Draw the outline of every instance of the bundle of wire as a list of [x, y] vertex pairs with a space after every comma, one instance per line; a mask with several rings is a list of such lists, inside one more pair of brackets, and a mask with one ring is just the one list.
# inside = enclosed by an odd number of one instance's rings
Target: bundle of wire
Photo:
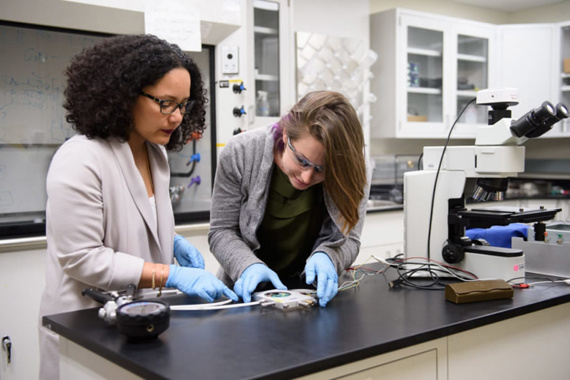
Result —
[[[372, 255], [363, 263], [356, 266], [353, 266], [346, 269], [347, 272], [351, 273], [352, 277], [352, 280], [346, 281], [339, 286], [339, 291], [342, 291], [359, 286], [360, 282], [367, 276], [370, 276], [386, 272], [391, 266], [387, 261], [378, 258]], [[374, 260], [383, 264], [386, 266], [378, 270], [372, 269], [365, 266], [370, 260]]]
[[[409, 286], [415, 288], [433, 290], [444, 290], [446, 285], [441, 282], [442, 277], [447, 279], [451, 278], [462, 281], [471, 281], [478, 280], [478, 277], [474, 274], [457, 267], [452, 266], [433, 260], [422, 257], [401, 258], [400, 255], [385, 260], [372, 255], [362, 264], [348, 268], [347, 270], [352, 276], [352, 280], [344, 282], [339, 288], [339, 292], [345, 290], [358, 286], [363, 279], [367, 276], [385, 273], [389, 268], [394, 268], [398, 274], [398, 278], [389, 283], [390, 287], [396, 287], [402, 285]], [[365, 266], [370, 260], [374, 260], [385, 265], [385, 266], [377, 270]]]
[[453, 278], [462, 281], [470, 281], [479, 280], [476, 275], [466, 270], [423, 257], [396, 258], [386, 260], [398, 271], [398, 278], [390, 283], [391, 287], [405, 285], [416, 288], [432, 290], [444, 290], [446, 285], [441, 283], [441, 274], [446, 278]]

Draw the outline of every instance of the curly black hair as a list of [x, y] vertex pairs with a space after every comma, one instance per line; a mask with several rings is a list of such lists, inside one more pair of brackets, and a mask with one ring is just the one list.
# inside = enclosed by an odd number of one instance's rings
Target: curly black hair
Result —
[[185, 115], [180, 125], [174, 132], [165, 148], [169, 150], [179, 151], [189, 141], [193, 138], [192, 132], [202, 133], [205, 128], [205, 105], [207, 101], [202, 75], [196, 63], [177, 46], [152, 35], [123, 35], [108, 38], [96, 45], [84, 50], [74, 57], [64, 73], [67, 77], [67, 86], [64, 92], [65, 100], [63, 106], [67, 111], [66, 120], [75, 130], [89, 138], [99, 138], [106, 139], [113, 137], [127, 142], [134, 125], [132, 111], [136, 100], [144, 87], [153, 85], [174, 68], [185, 68], [190, 73], [191, 79], [190, 99], [195, 101], [191, 111]]

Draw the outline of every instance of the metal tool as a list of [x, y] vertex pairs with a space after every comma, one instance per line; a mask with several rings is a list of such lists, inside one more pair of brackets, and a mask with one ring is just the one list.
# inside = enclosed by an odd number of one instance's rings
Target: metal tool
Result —
[[103, 304], [103, 307], [99, 309], [98, 316], [109, 324], [115, 324], [116, 322], [117, 311], [118, 307], [126, 303], [132, 302], [136, 291], [136, 286], [130, 283], [125, 291], [124, 295], [119, 295], [118, 292], [105, 292], [88, 288], [82, 291], [82, 296], [88, 296], [99, 303]]
[[170, 313], [170, 308], [168, 304], [158, 301], [145, 301], [141, 300], [135, 301], [136, 285], [130, 284], [121, 296], [118, 292], [104, 292], [93, 289], [83, 289], [82, 296], [88, 296], [98, 302], [102, 303], [103, 307], [99, 309], [98, 316], [110, 325], [117, 325], [119, 332], [127, 336], [127, 338], [134, 340], [147, 340], [156, 338], [169, 327]]

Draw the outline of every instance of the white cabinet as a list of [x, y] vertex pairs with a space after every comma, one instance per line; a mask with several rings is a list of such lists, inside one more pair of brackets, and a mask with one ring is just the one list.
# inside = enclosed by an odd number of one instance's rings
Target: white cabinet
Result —
[[251, 72], [249, 76], [253, 81], [247, 89], [248, 103], [253, 105], [247, 110], [249, 123], [248, 128], [263, 126], [276, 122], [291, 106], [291, 77], [293, 70], [293, 64], [290, 31], [290, 8], [287, 0], [248, 0], [247, 12], [248, 23], [251, 27], [247, 40], [249, 58], [248, 61], [254, 63], [249, 65]]
[[[443, 138], [447, 136], [451, 127], [463, 108], [476, 94], [476, 90], [487, 88], [495, 82], [493, 67], [490, 63], [495, 57], [496, 26], [489, 24], [456, 19], [400, 9], [371, 14], [371, 47], [380, 57], [379, 63], [373, 66], [372, 93], [376, 94], [379, 100], [374, 106], [372, 112], [371, 137], [428, 138]], [[486, 108], [470, 105], [453, 130], [452, 137], [475, 137], [476, 126], [486, 124]]]
[[441, 338], [420, 344], [361, 360], [299, 378], [296, 380], [322, 380], [329, 379], [360, 380], [377, 379], [404, 380], [408, 379], [425, 380], [447, 379], [447, 338]]
[[399, 210], [394, 211], [368, 212], [366, 215], [361, 236], [361, 245], [358, 257], [357, 257], [354, 264], [362, 264], [368, 262], [374, 262], [374, 260], [370, 260], [372, 255], [380, 258], [387, 259], [403, 253], [404, 229], [404, 216], [403, 211]]
[[570, 343], [568, 337], [570, 304], [562, 304], [455, 334], [449, 336], [355, 362], [299, 378], [299, 380], [344, 379], [431, 379], [454, 380], [489, 379], [566, 379], [570, 370], [570, 362], [566, 358]]
[[568, 333], [570, 326], [570, 304], [566, 303], [488, 325], [449, 336], [448, 341], [448, 379], [474, 380], [481, 379], [567, 379], [570, 372], [570, 362], [567, 358], [567, 353], [570, 348], [570, 341]]
[[[20, 250], [17, 243], [11, 245], [10, 241], [15, 242], [19, 239], [3, 240], [0, 245], [0, 303], [3, 307], [0, 316], [0, 338], [9, 337], [11, 344], [11, 355], [10, 362], [8, 362], [8, 352], [4, 349], [0, 349], [0, 380], [37, 379], [39, 372], [39, 340], [38, 336], [39, 310], [41, 295], [45, 286], [45, 242], [42, 249], [33, 249], [30, 244], [30, 249]], [[36, 241], [42, 239], [28, 238]]]
[[[499, 86], [517, 88], [519, 97], [519, 104], [510, 108], [512, 112], [513, 119], [518, 119], [530, 111], [539, 107], [545, 101], [549, 101], [555, 105], [559, 102], [559, 88], [561, 67], [558, 63], [560, 54], [558, 28], [556, 24], [522, 24], [518, 25], [502, 25], [498, 27], [500, 55], [499, 66], [500, 75]], [[545, 134], [543, 138], [560, 136], [562, 123], [556, 123], [552, 130]], [[540, 49], [534, 52], [533, 49]]]
[[[560, 47], [561, 56], [557, 66], [557, 71], [555, 71], [561, 75], [558, 79], [559, 93], [559, 100], [568, 107], [570, 107], [570, 22], [563, 23], [559, 25]], [[553, 127], [554, 131], [566, 136], [570, 136], [570, 119], [566, 119]], [[567, 60], [565, 64], [563, 63]]]

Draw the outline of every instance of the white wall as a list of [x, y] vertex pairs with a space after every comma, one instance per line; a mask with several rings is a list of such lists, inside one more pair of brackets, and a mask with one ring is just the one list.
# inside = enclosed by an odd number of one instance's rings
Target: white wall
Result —
[[570, 20], [570, 1], [563, 1], [563, 2], [546, 6], [531, 9], [522, 11], [510, 13], [508, 23], [516, 24], [521, 23], [542, 23], [561, 22]]
[[370, 14], [393, 8], [402, 8], [437, 14], [442, 15], [459, 18], [464, 18], [484, 22], [499, 24], [507, 23], [509, 15], [505, 12], [498, 11], [477, 7], [448, 0], [432, 0], [428, 1], [422, 0], [370, 0]]
[[292, 27], [293, 31], [309, 32], [329, 35], [338, 37], [360, 39], [364, 40], [369, 47], [369, 18], [370, 10], [368, 0], [352, 0], [348, 2], [345, 0], [294, 0], [292, 7], [293, 12], [292, 19]]
[[470, 5], [450, 0], [370, 0], [370, 13], [376, 13], [385, 10], [398, 7], [441, 15], [497, 24], [560, 22], [570, 20], [570, 1], [565, 1], [555, 4], [537, 7], [522, 11], [514, 12], [508, 12]]

